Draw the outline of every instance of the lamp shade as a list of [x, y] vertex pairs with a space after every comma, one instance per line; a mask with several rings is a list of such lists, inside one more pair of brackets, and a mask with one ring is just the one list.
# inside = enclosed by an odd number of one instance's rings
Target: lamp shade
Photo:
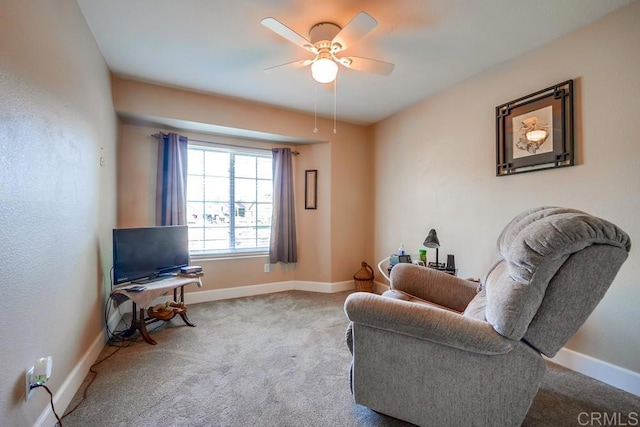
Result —
[[338, 67], [335, 61], [329, 58], [323, 57], [319, 57], [321, 58], [312, 63], [311, 68], [312, 76], [317, 82], [322, 83], [329, 83], [335, 80], [338, 71]]
[[430, 248], [438, 248], [440, 247], [440, 243], [435, 229], [431, 229], [428, 234], [423, 243], [423, 246]]

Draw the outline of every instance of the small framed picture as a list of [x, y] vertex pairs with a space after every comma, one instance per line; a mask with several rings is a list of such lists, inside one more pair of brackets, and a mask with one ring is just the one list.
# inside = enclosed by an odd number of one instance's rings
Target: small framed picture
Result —
[[317, 209], [317, 170], [305, 170], [305, 209]]
[[573, 80], [569, 80], [496, 107], [496, 176], [502, 176], [545, 169], [574, 166], [574, 145]]

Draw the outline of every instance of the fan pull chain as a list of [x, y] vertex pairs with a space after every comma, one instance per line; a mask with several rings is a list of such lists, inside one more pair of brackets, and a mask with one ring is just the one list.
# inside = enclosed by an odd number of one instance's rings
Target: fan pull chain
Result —
[[318, 133], [317, 122], [317, 83], [314, 83], [314, 126], [313, 133]]
[[335, 134], [337, 133], [336, 124], [336, 109], [337, 101], [336, 103], [337, 85], [337, 74], [334, 80], [334, 124], [333, 133]]

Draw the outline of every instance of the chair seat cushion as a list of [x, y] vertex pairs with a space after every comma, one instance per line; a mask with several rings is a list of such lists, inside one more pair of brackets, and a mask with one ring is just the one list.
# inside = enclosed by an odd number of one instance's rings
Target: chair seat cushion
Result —
[[487, 302], [486, 291], [483, 289], [475, 296], [463, 312], [463, 316], [473, 318], [479, 320], [486, 321], [486, 314], [485, 316]]
[[383, 295], [384, 297], [389, 298], [412, 302], [414, 303], [426, 305], [457, 313], [459, 314], [460, 312], [456, 310], [419, 298], [415, 296], [399, 290], [392, 289], [384, 292]]

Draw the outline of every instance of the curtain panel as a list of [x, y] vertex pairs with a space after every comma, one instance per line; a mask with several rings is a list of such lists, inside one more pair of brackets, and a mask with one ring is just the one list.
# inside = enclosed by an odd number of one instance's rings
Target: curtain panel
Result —
[[161, 132], [158, 139], [158, 156], [156, 190], [156, 225], [162, 226], [167, 225], [186, 225], [186, 196], [187, 174], [188, 138], [174, 133], [165, 134]]
[[293, 263], [297, 262], [296, 228], [295, 221], [295, 211], [293, 177], [292, 156], [291, 149], [287, 148], [280, 148], [276, 149], [272, 149], [273, 191], [273, 204], [269, 255], [270, 263], [275, 263], [279, 262], [288, 263]]

